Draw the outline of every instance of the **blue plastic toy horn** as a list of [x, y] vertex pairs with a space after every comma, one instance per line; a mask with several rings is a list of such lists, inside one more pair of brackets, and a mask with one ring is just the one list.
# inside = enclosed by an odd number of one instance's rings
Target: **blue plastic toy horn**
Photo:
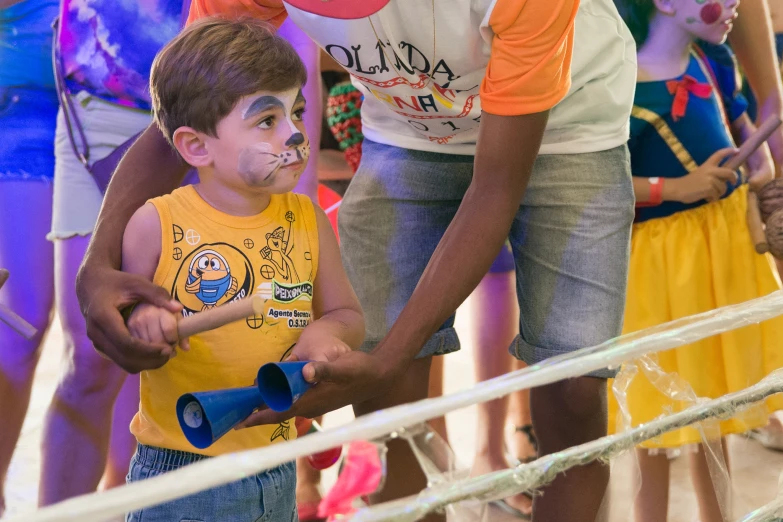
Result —
[[237, 388], [200, 392], [182, 395], [177, 402], [176, 409], [180, 426], [187, 440], [195, 447], [199, 449], [204, 449], [210, 446], [246, 418], [254, 411], [264, 405], [264, 401], [257, 385], [244, 388]]
[[262, 399], [269, 408], [277, 412], [287, 411], [312, 385], [305, 381], [301, 371], [308, 361], [269, 363], [262, 366], [257, 374], [257, 383]]

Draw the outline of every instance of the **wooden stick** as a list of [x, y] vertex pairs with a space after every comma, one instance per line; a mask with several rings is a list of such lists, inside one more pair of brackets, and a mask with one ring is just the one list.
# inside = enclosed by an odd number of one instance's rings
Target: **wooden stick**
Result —
[[37, 329], [23, 319], [9, 308], [4, 305], [0, 304], [0, 321], [4, 322], [18, 333], [28, 340], [33, 339], [37, 332]]
[[757, 129], [739, 148], [739, 152], [727, 160], [723, 166], [732, 170], [736, 170], [746, 162], [750, 155], [756, 151], [771, 135], [781, 124], [779, 116], [773, 115], [763, 122]]
[[748, 190], [747, 199], [747, 213], [746, 217], [749, 231], [752, 241], [758, 254], [764, 254], [768, 252], [769, 248], [761, 218], [758, 198], [755, 192]]
[[[727, 161], [724, 166], [732, 170], [738, 169], [771, 135], [781, 124], [779, 116], [773, 115], [763, 122], [758, 128], [740, 147], [738, 153]], [[748, 195], [746, 219], [749, 232], [757, 253], [764, 254], [770, 250], [766, 238], [760, 212], [758, 198], [753, 191], [749, 190]]]
[[194, 315], [182, 318], [178, 323], [178, 333], [180, 340], [196, 334], [211, 330], [230, 323], [245, 319], [256, 314], [263, 314], [265, 299], [257, 294], [244, 299], [239, 300], [198, 313]]
[[[0, 321], [4, 322], [18, 333], [30, 341], [36, 334], [38, 330], [6, 306], [0, 304]], [[0, 269], [0, 289], [9, 278], [9, 271], [6, 269]]]

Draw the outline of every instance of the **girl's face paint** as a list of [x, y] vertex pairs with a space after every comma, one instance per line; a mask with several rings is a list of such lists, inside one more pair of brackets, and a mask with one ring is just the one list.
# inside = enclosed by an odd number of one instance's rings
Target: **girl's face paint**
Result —
[[732, 27], [732, 23], [736, 16], [736, 10], [739, 0], [670, 0], [670, 6], [671, 10], [664, 13], [668, 19], [674, 19], [677, 24], [695, 39], [700, 39], [715, 44], [723, 43]]
[[702, 21], [706, 24], [711, 25], [716, 23], [720, 19], [723, 12], [723, 8], [719, 2], [713, 2], [711, 3], [707, 3], [701, 8], [700, 13], [700, 17]]

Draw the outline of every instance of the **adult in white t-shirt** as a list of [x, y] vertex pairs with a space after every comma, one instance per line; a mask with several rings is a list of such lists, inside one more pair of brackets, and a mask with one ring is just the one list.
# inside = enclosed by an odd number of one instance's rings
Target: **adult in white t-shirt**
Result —
[[[333, 0], [193, 0], [189, 20], [216, 14], [231, 16], [250, 15], [279, 25], [287, 15], [352, 75], [355, 85], [362, 91], [363, 159], [339, 212], [344, 263], [366, 314], [367, 336], [363, 351], [305, 368], [306, 377], [321, 383], [298, 403], [295, 414], [311, 416], [351, 403], [358, 415], [426, 397], [431, 357], [459, 350], [452, 314], [485, 274], [507, 237], [515, 255], [520, 309], [520, 334], [509, 350], [530, 365], [614, 338], [621, 330], [634, 199], [626, 143], [636, 73], [634, 43], [610, 0]], [[111, 186], [80, 288], [96, 346], [131, 372], [160, 366], [170, 358], [171, 349], [131, 341], [119, 323], [115, 309], [140, 298], [163, 304], [166, 297], [140, 282], [107, 270], [109, 264], [117, 266], [121, 229], [134, 209], [148, 198], [173, 189], [182, 170], [157, 128], [150, 128], [129, 153]], [[534, 389], [531, 398], [534, 424], [544, 455], [605, 435], [605, 380], [612, 372], [603, 369], [586, 376]], [[596, 462], [558, 477], [535, 502], [536, 520], [592, 520], [602, 500], [609, 468]], [[389, 445], [389, 474], [380, 500], [414, 493], [426, 485], [406, 442], [394, 441]], [[269, 411], [250, 418], [255, 423], [274, 421]], [[92, 284], [112, 289], [107, 297], [91, 290]]]

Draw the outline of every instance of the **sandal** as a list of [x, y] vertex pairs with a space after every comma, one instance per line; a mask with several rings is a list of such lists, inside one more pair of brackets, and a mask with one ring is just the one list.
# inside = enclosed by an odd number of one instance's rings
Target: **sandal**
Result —
[[488, 504], [498, 508], [505, 513], [521, 520], [532, 520], [532, 514], [526, 514], [508, 504], [506, 500], [501, 499], [501, 500], [490, 501]]
[[536, 454], [522, 459], [512, 455], [506, 446], [505, 450], [507, 463], [511, 466], [514, 467], [520, 464], [525, 464], [533, 461], [537, 459], [538, 447], [538, 442], [534, 432], [532, 424], [528, 424], [520, 426], [514, 426], [514, 433], [515, 435], [519, 433], [525, 435]]

